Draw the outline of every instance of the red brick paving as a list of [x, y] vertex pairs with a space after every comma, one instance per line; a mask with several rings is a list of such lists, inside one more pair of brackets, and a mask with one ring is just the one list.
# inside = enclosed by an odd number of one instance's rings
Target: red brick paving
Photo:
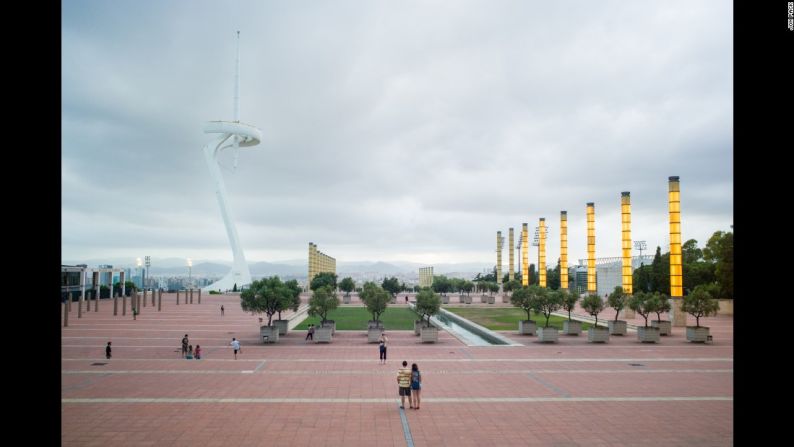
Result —
[[[421, 345], [411, 331], [387, 331], [390, 338], [388, 365], [378, 365], [377, 345], [367, 343], [364, 331], [338, 331], [330, 346], [304, 342], [305, 331], [290, 333], [275, 345], [259, 344], [258, 317], [241, 311], [238, 296], [202, 296], [202, 304], [175, 304], [175, 295], [163, 295], [163, 312], [148, 305], [134, 322], [131, 315], [113, 317], [112, 302], [103, 300], [99, 313], [92, 311], [77, 319], [76, 305], [70, 314], [69, 327], [62, 330], [62, 445], [231, 446], [286, 445], [295, 446], [406, 445], [398, 407], [395, 373], [402, 358], [419, 364], [423, 374], [422, 410], [405, 410], [415, 446], [549, 445], [558, 446], [674, 445], [721, 446], [733, 444], [733, 376], [732, 317], [704, 318], [714, 337], [713, 344], [695, 345], [685, 341], [684, 328], [673, 328], [673, 334], [652, 345], [637, 342], [635, 334], [611, 338], [607, 345], [588, 344], [585, 333], [578, 337], [561, 336], [558, 344], [540, 344], [508, 330], [502, 334], [526, 346], [508, 347], [467, 347], [443, 330], [436, 345]], [[184, 360], [178, 351], [181, 338], [186, 332], [204, 351], [202, 360]], [[128, 402], [129, 398], [212, 399], [208, 402]], [[242, 341], [242, 352], [235, 361], [228, 344], [233, 336]], [[227, 402], [218, 399], [288, 399], [283, 401]], [[104, 345], [113, 341], [113, 359], [104, 360]], [[107, 402], [73, 402], [68, 399], [111, 399]], [[701, 398], [722, 400], [676, 400], [672, 398]], [[225, 304], [225, 317], [220, 317], [219, 304]], [[510, 398], [524, 398], [531, 401], [509, 402]]]

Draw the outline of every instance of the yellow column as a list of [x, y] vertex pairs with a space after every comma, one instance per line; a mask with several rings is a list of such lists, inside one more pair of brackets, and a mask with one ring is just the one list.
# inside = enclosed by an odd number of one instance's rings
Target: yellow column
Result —
[[497, 270], [496, 277], [497, 275], [496, 281], [499, 287], [499, 292], [503, 291], [502, 290], [502, 240], [501, 231], [497, 231], [497, 245], [496, 249], [497, 253]]
[[567, 211], [561, 211], [560, 218], [560, 289], [568, 289], [568, 267], [567, 244]]
[[514, 232], [513, 228], [509, 228], [509, 238], [508, 240], [509, 244], [508, 248], [509, 252], [509, 281], [513, 281], [515, 276], [514, 265]]
[[587, 204], [586, 212], [587, 224], [587, 248], [588, 252], [587, 283], [587, 290], [589, 294], [597, 294], [596, 279], [595, 250], [595, 228], [594, 203], [591, 202]]
[[545, 253], [546, 243], [546, 235], [545, 218], [540, 218], [539, 223], [539, 251], [538, 258], [539, 286], [545, 288], [546, 286], [546, 257]]
[[522, 251], [521, 255], [522, 259], [522, 286], [529, 286], [528, 260], [528, 223], [522, 223]]
[[686, 326], [686, 315], [680, 308], [683, 294], [682, 283], [681, 229], [680, 208], [680, 184], [678, 176], [669, 176], [669, 216], [670, 238], [670, 296], [672, 300], [672, 305], [671, 316], [672, 326], [682, 327]]
[[[622, 286], [624, 293], [631, 295], [633, 293], [632, 284], [632, 276], [633, 274], [631, 252], [632, 248], [631, 233], [631, 215], [630, 192], [621, 192], [621, 198], [622, 254]], [[627, 307], [624, 311], [624, 318], [630, 319], [635, 318], [635, 312]]]

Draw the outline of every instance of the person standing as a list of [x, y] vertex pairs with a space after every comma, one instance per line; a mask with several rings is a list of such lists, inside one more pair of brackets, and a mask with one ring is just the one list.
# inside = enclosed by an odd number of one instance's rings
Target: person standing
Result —
[[411, 394], [412, 408], [419, 410], [420, 406], [421, 382], [421, 373], [419, 372], [417, 364], [413, 362], [412, 366], [411, 377]]
[[189, 343], [188, 336], [188, 334], [185, 334], [181, 342], [182, 354], [182, 358], [186, 357]]
[[111, 357], [111, 342], [109, 341], [106, 346], [106, 359], [110, 359]]
[[407, 361], [403, 361], [402, 364], [403, 368], [398, 370], [397, 380], [399, 389], [399, 394], [401, 398], [401, 403], [400, 408], [404, 410], [404, 402], [406, 395], [409, 399], [409, 405], [411, 401], [411, 390], [410, 386], [411, 376], [411, 371], [407, 367]]
[[385, 334], [385, 332], [382, 332], [379, 341], [379, 342], [380, 363], [383, 364], [387, 363], [386, 362], [387, 356], [387, 348], [386, 344], [388, 340]]
[[195, 359], [201, 359], [201, 350], [200, 345], [197, 345], [195, 349]]
[[241, 349], [239, 341], [236, 340], [236, 338], [233, 338], [231, 345], [234, 350], [234, 355], [235, 361], [237, 358], [237, 356], [238, 350], [241, 354]]
[[220, 308], [221, 314], [221, 316], [224, 316], [224, 307], [222, 304]]
[[311, 340], [313, 341], [314, 327], [313, 323], [312, 325], [311, 323], [308, 328], [306, 337], [305, 339], [306, 341]]

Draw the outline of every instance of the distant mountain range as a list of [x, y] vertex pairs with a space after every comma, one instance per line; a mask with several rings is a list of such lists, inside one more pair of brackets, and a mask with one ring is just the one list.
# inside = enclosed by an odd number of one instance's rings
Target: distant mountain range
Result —
[[[337, 274], [342, 277], [348, 274], [367, 273], [386, 275], [417, 273], [419, 268], [429, 266], [421, 263], [397, 261], [393, 262], [369, 261], [355, 261], [353, 262], [338, 262], [337, 267]], [[248, 262], [252, 276], [268, 276], [272, 275], [289, 276], [304, 276], [307, 272], [307, 260], [287, 260], [275, 262]], [[185, 258], [151, 259], [150, 275], [170, 275], [179, 276], [187, 274], [188, 270]], [[493, 268], [493, 264], [481, 263], [449, 263], [433, 265], [435, 274], [462, 273], [479, 273], [486, 269]], [[232, 262], [212, 260], [194, 260], [191, 272], [196, 275], [222, 275], [228, 272]], [[78, 261], [61, 261], [66, 265], [86, 264], [91, 267], [99, 265], [109, 264], [118, 267], [135, 267], [135, 263], [126, 258], [120, 259], [93, 259]]]

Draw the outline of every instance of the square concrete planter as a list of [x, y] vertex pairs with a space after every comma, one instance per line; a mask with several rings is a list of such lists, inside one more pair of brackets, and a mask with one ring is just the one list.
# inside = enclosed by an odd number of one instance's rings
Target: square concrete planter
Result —
[[264, 343], [273, 343], [278, 342], [279, 336], [279, 328], [275, 326], [260, 326], [260, 337]]
[[505, 294], [503, 295], [502, 296], [502, 303], [509, 303], [510, 297]]
[[537, 329], [538, 341], [545, 343], [552, 343], [557, 342], [558, 338], [559, 330], [555, 327], [541, 327]]
[[627, 326], [626, 321], [620, 320], [614, 321], [616, 320], [608, 320], [608, 326], [610, 335], [620, 335], [622, 336], [627, 334]]
[[416, 336], [420, 335], [421, 331], [420, 333], [421, 328], [427, 324], [424, 320], [415, 320], [414, 323], [414, 332]]
[[314, 337], [314, 341], [318, 343], [330, 343], [332, 340], [332, 327], [320, 327], [315, 329]]
[[660, 339], [660, 329], [655, 327], [637, 326], [637, 337], [640, 342], [647, 343], [658, 343]]
[[449, 296], [444, 295], [443, 294], [441, 298], [442, 304], [449, 304], [450, 299]]
[[279, 331], [279, 335], [286, 335], [288, 331], [288, 328], [289, 320], [273, 320], [273, 326], [277, 327]]
[[464, 303], [467, 304], [472, 304], [472, 297], [468, 295], [464, 297]]
[[660, 336], [667, 336], [671, 334], [671, 322], [663, 320], [651, 320], [651, 327], [656, 327], [660, 329]]
[[331, 329], [331, 334], [334, 335], [335, 333], [335, 327], [336, 325], [334, 320], [326, 320], [325, 322], [321, 324], [323, 328], [324, 327], [330, 327]]
[[420, 338], [422, 343], [434, 343], [438, 341], [438, 330], [435, 326], [428, 327], [421, 327], [421, 334]]
[[481, 303], [485, 304], [486, 303], [488, 302], [488, 296], [484, 295], [481, 295], [480, 298]]
[[605, 343], [609, 341], [610, 333], [607, 328], [599, 327], [591, 327], [588, 331], [588, 342], [593, 343]]
[[709, 327], [700, 327], [686, 326], [686, 335], [687, 341], [695, 343], [704, 343], [707, 341], [709, 334]]
[[570, 335], [579, 336], [581, 332], [581, 322], [573, 320], [565, 320], [563, 323], [563, 334]]
[[535, 320], [519, 320], [519, 335], [535, 335], [536, 330], [537, 326]]
[[495, 304], [495, 297], [493, 296], [489, 296], [487, 301], [489, 305], [490, 304]]
[[344, 297], [343, 295], [343, 304], [350, 304], [351, 302], [351, 297], [349, 295], [345, 295]]
[[383, 330], [382, 328], [370, 328], [367, 333], [368, 339], [368, 343], [378, 343]]

